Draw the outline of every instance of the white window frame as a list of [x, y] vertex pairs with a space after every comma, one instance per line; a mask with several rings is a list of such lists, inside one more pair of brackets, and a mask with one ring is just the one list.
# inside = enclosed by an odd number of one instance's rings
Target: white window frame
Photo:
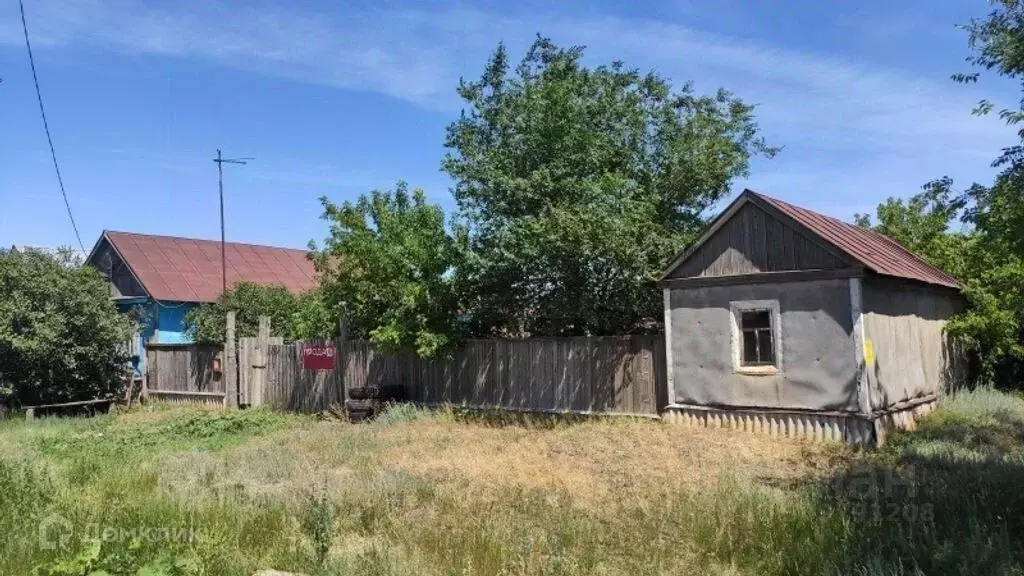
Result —
[[[782, 340], [782, 318], [778, 300], [750, 300], [730, 302], [731, 332], [730, 340], [733, 371], [740, 374], [761, 375], [772, 375], [781, 372], [783, 367]], [[766, 311], [770, 312], [770, 318], [775, 361], [775, 365], [747, 366], [742, 366], [743, 341], [742, 336], [742, 313], [752, 311]]]

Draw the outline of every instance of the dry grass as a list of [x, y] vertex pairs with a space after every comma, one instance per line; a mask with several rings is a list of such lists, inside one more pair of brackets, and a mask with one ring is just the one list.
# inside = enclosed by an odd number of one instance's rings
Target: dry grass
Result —
[[455, 479], [477, 489], [514, 486], [566, 489], [583, 503], [598, 504], [619, 497], [622, 491], [700, 489], [717, 484], [723, 474], [745, 481], [779, 482], [804, 475], [821, 454], [822, 447], [795, 442], [780, 442], [731, 431], [681, 428], [650, 421], [594, 421], [548, 429], [498, 428], [440, 420], [425, 420], [400, 429], [383, 430], [381, 440], [389, 447], [376, 458], [379, 466], [408, 472], [436, 481]]
[[350, 491], [354, 478], [370, 475], [408, 475], [430, 483], [433, 487], [455, 487], [469, 498], [490, 500], [512, 488], [565, 490], [579, 506], [597, 507], [619, 499], [623, 492], [659, 493], [707, 489], [726, 479], [745, 485], [777, 486], [828, 473], [838, 450], [835, 446], [759, 436], [729, 430], [689, 429], [650, 420], [604, 419], [555, 426], [537, 425], [493, 426], [454, 418], [449, 412], [388, 426], [351, 424], [333, 421], [315, 423], [303, 429], [281, 431], [226, 451], [173, 454], [152, 463], [150, 468], [167, 491], [196, 494], [197, 484], [205, 481], [214, 493], [242, 485], [247, 493], [264, 497], [282, 497], [303, 487], [320, 486], [330, 492]]

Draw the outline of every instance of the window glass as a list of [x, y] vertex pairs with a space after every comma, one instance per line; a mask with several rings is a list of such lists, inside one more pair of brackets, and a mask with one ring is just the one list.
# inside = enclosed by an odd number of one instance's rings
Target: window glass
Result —
[[759, 351], [761, 361], [768, 364], [775, 364], [775, 358], [772, 333], [770, 329], [758, 331]]
[[757, 356], [757, 348], [758, 344], [757, 339], [757, 334], [753, 331], [743, 331], [743, 355], [744, 365], [747, 365], [756, 360]]
[[741, 312], [740, 325], [742, 336], [742, 345], [741, 366], [754, 366], [775, 365], [774, 338], [772, 328], [772, 316], [769, 310], [751, 310]]

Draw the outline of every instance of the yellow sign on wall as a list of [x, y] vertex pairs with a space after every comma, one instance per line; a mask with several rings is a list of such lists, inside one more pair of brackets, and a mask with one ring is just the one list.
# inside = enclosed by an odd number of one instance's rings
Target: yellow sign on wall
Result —
[[867, 366], [873, 366], [875, 362], [875, 355], [873, 347], [873, 343], [871, 339], [865, 339], [863, 347], [864, 351], [864, 361]]

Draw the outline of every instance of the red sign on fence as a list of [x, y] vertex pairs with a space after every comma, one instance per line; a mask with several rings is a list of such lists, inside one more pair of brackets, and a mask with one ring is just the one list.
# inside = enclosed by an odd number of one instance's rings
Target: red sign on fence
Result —
[[332, 345], [302, 345], [301, 352], [303, 367], [310, 370], [333, 370], [335, 366], [336, 347]]

